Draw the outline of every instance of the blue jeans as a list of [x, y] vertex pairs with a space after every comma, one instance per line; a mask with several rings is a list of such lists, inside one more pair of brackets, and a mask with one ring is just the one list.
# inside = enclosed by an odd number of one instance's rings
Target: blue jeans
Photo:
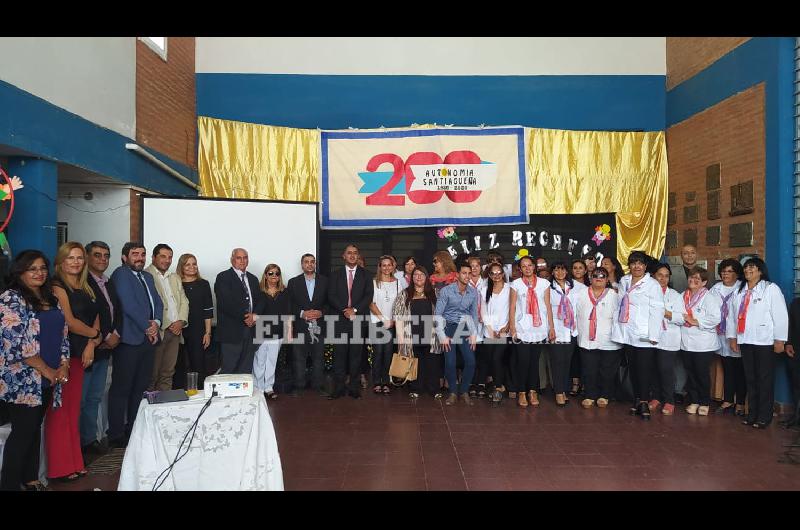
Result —
[[84, 373], [80, 417], [80, 432], [81, 446], [85, 446], [97, 440], [98, 415], [99, 409], [105, 389], [107, 376], [109, 365], [109, 359], [97, 360], [92, 365], [92, 370]]
[[[445, 357], [445, 375], [451, 393], [461, 394], [467, 392], [473, 378], [476, 364], [475, 355], [475, 350], [470, 346], [468, 337], [456, 339], [452, 338], [459, 325], [452, 323], [448, 323], [445, 327], [445, 334], [451, 338], [450, 346], [450, 350], [443, 352]], [[464, 363], [460, 387], [457, 387], [456, 360], [458, 347], [463, 357]]]

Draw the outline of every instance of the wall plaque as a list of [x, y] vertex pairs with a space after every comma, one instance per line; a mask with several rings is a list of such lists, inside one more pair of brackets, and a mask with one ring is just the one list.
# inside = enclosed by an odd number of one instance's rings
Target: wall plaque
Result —
[[677, 223], [677, 213], [675, 208], [672, 208], [668, 210], [668, 216], [667, 221], [668, 227]]
[[697, 228], [692, 228], [690, 229], [685, 229], [683, 233], [683, 245], [688, 245], [697, 246]]
[[748, 247], [753, 245], [753, 221], [742, 223], [731, 224], [729, 228], [729, 247]]
[[694, 191], [690, 191], [692, 192], [686, 192], [685, 197], [687, 202], [693, 202], [696, 198], [696, 192]]
[[706, 246], [719, 246], [721, 242], [721, 226], [710, 226], [706, 228]]
[[753, 187], [753, 180], [747, 181], [731, 186], [731, 206], [730, 215], [733, 216], [752, 213], [754, 210]]
[[706, 190], [709, 191], [719, 189], [721, 185], [720, 178], [720, 165], [718, 162], [717, 164], [711, 165], [706, 168]]
[[677, 200], [676, 196], [676, 192], [669, 192], [668, 195], [668, 208], [674, 208], [676, 205]]
[[676, 249], [678, 246], [678, 234], [677, 230], [669, 230], [666, 234], [666, 249]]
[[707, 219], [712, 220], [721, 218], [720, 210], [720, 206], [721, 194], [720, 190], [707, 191]]
[[699, 217], [698, 212], [699, 208], [697, 204], [693, 205], [684, 207], [683, 212], [683, 222], [688, 223], [697, 222]]

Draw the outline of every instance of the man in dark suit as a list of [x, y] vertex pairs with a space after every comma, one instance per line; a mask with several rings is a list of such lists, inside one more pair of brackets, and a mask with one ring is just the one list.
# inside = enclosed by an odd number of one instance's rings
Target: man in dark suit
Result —
[[105, 447], [98, 441], [98, 413], [105, 390], [111, 352], [119, 344], [120, 338], [119, 330], [122, 318], [121, 307], [115, 288], [109, 278], [104, 274], [109, 265], [110, 249], [104, 241], [93, 241], [85, 246], [88, 272], [87, 281], [94, 292], [100, 309], [100, 328], [104, 340], [95, 350], [94, 362], [85, 369], [80, 417], [80, 432], [81, 444], [83, 452], [105, 453]]
[[231, 255], [231, 268], [219, 273], [216, 278], [214, 288], [217, 306], [217, 322], [215, 339], [220, 343], [222, 358], [220, 373], [252, 374], [254, 354], [258, 346], [254, 343], [256, 315], [253, 308], [258, 307], [261, 297], [258, 278], [246, 270], [249, 264], [249, 255], [245, 249], [234, 248]]
[[335, 324], [334, 374], [335, 388], [329, 399], [335, 399], [344, 395], [345, 389], [345, 376], [348, 371], [350, 376], [348, 393], [352, 398], [360, 399], [359, 378], [363, 340], [354, 340], [354, 331], [361, 329], [363, 319], [369, 317], [369, 306], [373, 298], [373, 282], [364, 268], [358, 266], [359, 249], [351, 244], [346, 247], [342, 256], [345, 266], [335, 271], [329, 281], [328, 298], [332, 314], [338, 317]]
[[109, 444], [113, 447], [125, 447], [134, 423], [143, 392], [147, 389], [153, 370], [155, 346], [159, 340], [160, 319], [163, 313], [163, 303], [156, 289], [153, 277], [144, 270], [146, 254], [145, 246], [138, 242], [127, 242], [122, 249], [122, 266], [118, 267], [110, 278], [116, 290], [122, 315], [120, 343], [114, 350], [113, 357], [112, 383], [109, 392]]
[[324, 336], [322, 332], [324, 311], [328, 293], [328, 278], [316, 273], [316, 260], [314, 254], [304, 254], [301, 258], [301, 266], [303, 273], [290, 279], [287, 286], [290, 298], [290, 303], [295, 322], [295, 341], [293, 349], [294, 388], [291, 395], [300, 395], [306, 386], [306, 366], [309, 353], [312, 360], [312, 387], [323, 394]]

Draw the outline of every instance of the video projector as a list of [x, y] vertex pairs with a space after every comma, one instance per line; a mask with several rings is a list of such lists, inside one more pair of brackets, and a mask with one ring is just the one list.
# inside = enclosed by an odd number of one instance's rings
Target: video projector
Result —
[[210, 397], [212, 392], [216, 392], [217, 396], [222, 398], [233, 397], [252, 396], [254, 385], [252, 374], [219, 374], [206, 377], [204, 381], [204, 393], [206, 397]]

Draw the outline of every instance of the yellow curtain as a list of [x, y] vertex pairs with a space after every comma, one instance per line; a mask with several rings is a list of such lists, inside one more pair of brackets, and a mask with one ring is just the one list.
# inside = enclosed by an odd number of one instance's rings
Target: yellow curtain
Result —
[[320, 135], [318, 130], [300, 129], [261, 125], [202, 117], [198, 117], [199, 141], [198, 168], [202, 196], [212, 197], [319, 202], [319, 185]]
[[530, 214], [617, 212], [617, 255], [624, 265], [631, 250], [642, 250], [659, 259], [663, 251], [667, 221], [668, 173], [665, 139], [664, 133], [574, 131], [528, 128], [527, 147], [527, 182], [528, 210]]
[[[665, 133], [574, 131], [529, 128], [527, 132], [528, 212], [534, 214], [617, 212], [617, 255], [624, 264], [631, 250], [638, 249], [658, 258], [663, 251], [666, 227], [668, 182]], [[265, 199], [319, 202], [320, 135], [318, 130], [278, 127], [198, 117], [199, 147], [198, 166], [203, 196], [212, 197]]]

